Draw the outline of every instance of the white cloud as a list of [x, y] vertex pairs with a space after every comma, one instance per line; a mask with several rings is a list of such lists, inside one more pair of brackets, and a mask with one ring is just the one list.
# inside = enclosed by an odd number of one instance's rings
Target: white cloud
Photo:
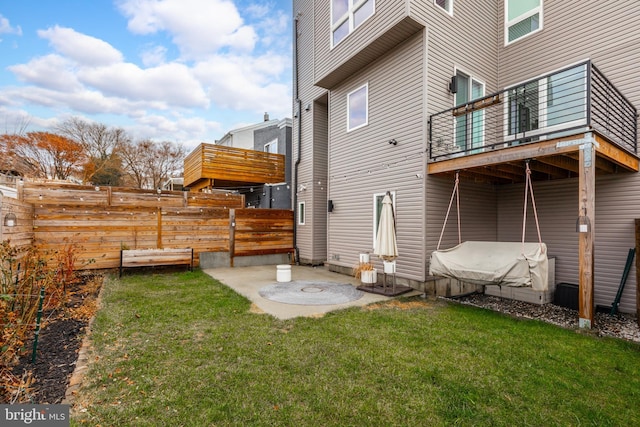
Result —
[[60, 55], [51, 54], [44, 56], [35, 58], [25, 64], [20, 64], [8, 67], [21, 81], [37, 85], [41, 87], [63, 91], [72, 91], [80, 89], [81, 87], [73, 71], [73, 63]]
[[208, 103], [204, 90], [185, 65], [177, 63], [170, 63], [151, 68], [142, 69], [132, 63], [120, 63], [104, 67], [96, 68], [86, 68], [79, 71], [78, 76], [81, 81], [94, 87], [109, 95], [124, 97], [131, 100], [152, 101], [160, 101], [170, 106], [191, 107], [206, 107]]
[[22, 30], [20, 26], [14, 27], [12, 27], [8, 19], [3, 16], [0, 13], [0, 34], [4, 33], [7, 34], [13, 34], [22, 35]]
[[162, 31], [166, 31], [171, 34], [184, 59], [194, 59], [201, 58], [224, 47], [246, 51], [251, 51], [255, 45], [257, 37], [253, 28], [245, 25], [236, 7], [233, 2], [225, 0], [122, 0], [118, 6], [129, 20], [128, 27], [132, 32], [139, 34], [152, 34]]
[[53, 48], [63, 55], [72, 59], [82, 65], [94, 66], [107, 65], [120, 62], [124, 59], [121, 52], [114, 48], [108, 43], [100, 39], [79, 33], [72, 29], [56, 26], [45, 30], [39, 30], [38, 34], [41, 38], [48, 39]]
[[[124, 127], [137, 139], [144, 139], [167, 140], [179, 142], [186, 146], [189, 151], [202, 142], [213, 142], [215, 136], [223, 132], [222, 126], [219, 122], [207, 120], [201, 117], [169, 117], [150, 114], [140, 118], [135, 125]], [[167, 139], [167, 135], [171, 135], [171, 139]]]
[[166, 59], [167, 48], [163, 46], [158, 45], [145, 49], [140, 55], [141, 59], [143, 63], [146, 67], [151, 67], [159, 65], [165, 63]]
[[290, 114], [291, 97], [289, 91], [290, 82], [278, 82], [279, 76], [286, 68], [290, 58], [275, 54], [268, 54], [259, 57], [241, 56], [215, 56], [208, 61], [197, 64], [194, 69], [194, 73], [208, 88], [211, 101], [220, 107], [238, 110], [245, 110], [260, 113], [268, 110], [272, 115], [283, 117]]

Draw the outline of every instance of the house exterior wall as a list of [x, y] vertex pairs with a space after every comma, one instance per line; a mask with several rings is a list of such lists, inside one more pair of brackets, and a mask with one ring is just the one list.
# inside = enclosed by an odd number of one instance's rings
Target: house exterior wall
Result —
[[[315, 113], [314, 102], [327, 96], [327, 90], [313, 85], [314, 55], [314, 0], [295, 0], [293, 12], [297, 20], [297, 47], [294, 57], [297, 61], [297, 73], [294, 72], [294, 85], [298, 92], [293, 94], [300, 100], [301, 109], [296, 99], [293, 100], [294, 117], [292, 134], [293, 144], [291, 160], [294, 179], [292, 189], [295, 201], [305, 203], [305, 225], [296, 224], [296, 248], [299, 261], [304, 264], [322, 264], [326, 259], [326, 241], [327, 237], [326, 222], [326, 196], [320, 188], [310, 184], [317, 181], [326, 182], [326, 153], [317, 157], [319, 148], [315, 147], [314, 134], [317, 135], [317, 127], [328, 126], [324, 123], [314, 124]], [[322, 200], [323, 210], [313, 208], [314, 203], [319, 204], [318, 200]], [[296, 204], [296, 223], [298, 209]], [[306, 109], [310, 104], [312, 108]]]
[[[324, 113], [301, 111], [302, 155], [299, 182], [313, 182], [319, 166], [326, 167], [329, 192], [325, 195], [313, 185], [297, 195], [307, 201], [307, 224], [298, 230], [299, 251], [313, 258], [325, 249], [315, 241], [325, 243], [321, 228], [328, 223], [326, 254], [329, 262], [346, 268], [354, 265], [360, 252], [373, 250], [373, 194], [395, 190], [399, 244], [398, 275], [421, 281], [426, 278], [430, 253], [436, 248], [453, 186], [453, 178], [427, 176], [428, 115], [454, 107], [454, 97], [447, 88], [457, 69], [483, 82], [487, 94], [586, 59], [590, 59], [634, 105], [640, 106], [640, 76], [636, 66], [640, 61], [639, 2], [631, 0], [604, 3], [593, 0], [563, 2], [543, 1], [543, 30], [504, 46], [504, 0], [455, 1], [453, 17], [429, 1], [407, 0], [376, 1], [376, 13], [335, 47], [330, 46], [330, 1], [295, 0], [294, 13], [301, 11], [299, 36], [300, 96], [303, 106], [328, 94], [328, 152], [318, 143], [324, 122]], [[633, 246], [634, 222], [640, 202], [640, 173], [597, 177], [596, 194], [595, 303], [611, 305], [617, 289], [628, 249]], [[460, 181], [462, 240], [521, 240], [523, 185], [496, 186], [466, 181], [463, 174]], [[578, 283], [578, 237], [575, 231], [578, 203], [577, 180], [565, 180], [534, 183], [543, 242], [547, 243], [550, 255], [556, 257], [556, 281]], [[346, 95], [366, 82], [369, 86], [369, 125], [351, 132], [346, 131]], [[621, 311], [635, 312], [635, 276], [631, 274], [620, 307]], [[449, 247], [457, 244], [456, 213], [453, 209], [440, 247]], [[528, 208], [527, 241], [537, 240], [532, 210]], [[326, 215], [326, 199], [332, 199], [336, 210]], [[398, 140], [397, 147], [385, 143], [391, 138]], [[313, 84], [324, 84], [328, 91]]]
[[[424, 33], [418, 33], [397, 48], [331, 91], [329, 118], [329, 172], [330, 186], [329, 197], [336, 206], [329, 219], [329, 257], [332, 264], [350, 267], [357, 264], [359, 253], [373, 252], [373, 195], [391, 191], [396, 193], [396, 213], [399, 257], [397, 263], [403, 277], [420, 280], [424, 277], [423, 249], [424, 217], [424, 180], [418, 176], [424, 176], [425, 125], [423, 119], [424, 102], [423, 85], [425, 55], [424, 44]], [[347, 94], [366, 83], [368, 86], [368, 125], [347, 133]], [[388, 144], [391, 139], [396, 139], [397, 145]]]
[[[331, 49], [331, 1], [315, 1], [315, 36], [314, 49], [315, 53], [314, 68], [314, 81], [318, 81], [343, 64], [354, 60], [354, 56], [361, 52], [369, 45], [377, 40], [393, 26], [399, 23], [403, 18], [407, 17], [406, 0], [378, 0], [375, 4], [375, 13], [364, 22], [354, 31]], [[362, 59], [362, 65], [370, 59]]]
[[[545, 1], [543, 11], [543, 30], [504, 47], [504, 3], [499, 1], [499, 87], [509, 86], [589, 58], [637, 109], [640, 104], [640, 72], [636, 69], [640, 59], [640, 30], [637, 24], [640, 13], [640, 2], [632, 0], [604, 3], [592, 0], [570, 2]], [[634, 247], [634, 221], [640, 211], [640, 173], [598, 177], [596, 183], [594, 300], [596, 304], [611, 305], [615, 297], [625, 264], [628, 249]], [[578, 236], [574, 229], [578, 211], [578, 180], [561, 180], [547, 183], [535, 183], [535, 193], [540, 217], [542, 237], [549, 249], [549, 254], [556, 257], [556, 282], [578, 283]], [[499, 240], [520, 240], [522, 196], [519, 186], [499, 190]], [[636, 276], [630, 273], [622, 298], [620, 311], [635, 312]], [[529, 223], [528, 240], [537, 239]]]

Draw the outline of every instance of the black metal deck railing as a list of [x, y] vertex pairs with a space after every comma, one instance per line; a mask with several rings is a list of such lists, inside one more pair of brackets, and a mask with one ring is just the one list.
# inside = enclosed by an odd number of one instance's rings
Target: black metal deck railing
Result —
[[432, 115], [429, 121], [429, 147], [430, 159], [434, 161], [506, 147], [537, 142], [592, 130], [597, 132], [621, 148], [633, 154], [637, 154], [637, 110], [625, 97], [589, 60], [541, 77]]

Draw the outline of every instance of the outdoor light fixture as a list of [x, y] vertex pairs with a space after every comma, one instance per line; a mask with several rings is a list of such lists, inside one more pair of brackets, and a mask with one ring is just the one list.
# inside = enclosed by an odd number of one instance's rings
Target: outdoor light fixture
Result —
[[576, 221], [576, 232], [581, 233], [587, 233], [591, 231], [591, 226], [589, 217], [586, 214], [586, 209], [584, 209], [584, 213], [580, 215], [579, 216]]
[[9, 210], [7, 214], [5, 215], [4, 220], [4, 225], [8, 227], [15, 227], [17, 224], [17, 219], [16, 215], [12, 212], [12, 210], [11, 206], [9, 206]]
[[391, 145], [397, 145], [397, 141], [394, 139], [392, 139], [387, 142]]
[[449, 89], [450, 93], [454, 94], [457, 93], [457, 77], [455, 76], [453, 76], [449, 84]]

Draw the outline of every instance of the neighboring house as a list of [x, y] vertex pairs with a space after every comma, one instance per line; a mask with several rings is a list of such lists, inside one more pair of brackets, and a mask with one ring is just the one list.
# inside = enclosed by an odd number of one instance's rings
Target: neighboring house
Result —
[[[397, 263], [397, 279], [420, 289], [429, 282], [429, 259], [437, 246], [454, 185], [455, 171], [460, 171], [462, 240], [519, 241], [522, 233], [525, 163], [529, 158], [542, 239], [555, 259], [555, 282], [580, 283], [584, 306], [579, 314], [584, 327], [592, 320], [594, 304], [612, 305], [629, 249], [634, 247], [634, 218], [640, 218], [640, 176], [638, 172], [636, 106], [640, 105], [640, 32], [637, 27], [640, 3], [632, 0], [605, 3], [593, 0], [566, 2], [535, 0], [394, 0], [326, 1], [294, 0], [295, 29], [294, 60], [294, 203], [297, 214], [296, 245], [299, 262], [313, 264], [326, 262], [331, 270], [348, 272], [358, 261], [359, 253], [373, 250], [380, 199], [389, 190], [395, 201], [399, 256]], [[632, 273], [623, 294], [620, 311], [636, 312], [636, 280]], [[440, 248], [452, 247], [458, 243], [455, 206]], [[531, 208], [527, 217], [527, 241], [538, 241]]]
[[277, 126], [281, 121], [277, 119], [271, 120], [268, 113], [265, 112], [263, 122], [234, 129], [228, 132], [220, 139], [215, 141], [216, 145], [248, 149], [255, 149], [254, 140], [254, 132], [266, 128]]
[[266, 184], [259, 189], [251, 187], [238, 188], [239, 192], [245, 195], [245, 202], [248, 207], [283, 209], [292, 209], [291, 200], [291, 168], [292, 164], [290, 160], [292, 153], [292, 122], [290, 118], [286, 118], [282, 120], [271, 120], [269, 126], [263, 126], [254, 130], [253, 141], [253, 150], [276, 154], [280, 154], [285, 156], [285, 174], [283, 182]]
[[[244, 195], [246, 207], [284, 209], [291, 209], [291, 162], [287, 160], [291, 158], [291, 135], [292, 124], [291, 119], [269, 120], [265, 113], [265, 122], [228, 132], [222, 139], [213, 144], [203, 143], [190, 153], [185, 160], [185, 169], [184, 186], [192, 191], [208, 191], [216, 189], [234, 190]], [[243, 147], [236, 147], [237, 141], [242, 141]]]
[[183, 191], [183, 187], [184, 179], [183, 177], [170, 177], [163, 183], [162, 187], [164, 190], [173, 191]]

